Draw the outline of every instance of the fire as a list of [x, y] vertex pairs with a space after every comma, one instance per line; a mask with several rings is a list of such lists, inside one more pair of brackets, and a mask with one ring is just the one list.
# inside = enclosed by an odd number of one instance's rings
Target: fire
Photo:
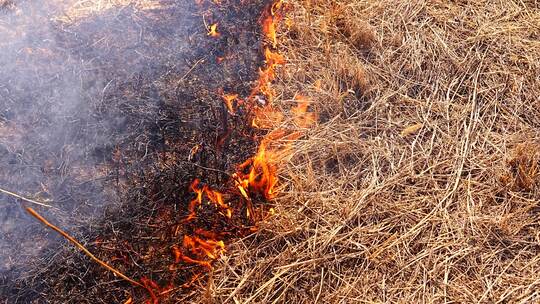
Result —
[[252, 120], [252, 126], [261, 129], [270, 129], [284, 120], [284, 114], [279, 110], [277, 110], [272, 107], [271, 103], [275, 94], [269, 85], [276, 79], [276, 70], [278, 66], [285, 64], [285, 60], [283, 56], [270, 50], [269, 48], [265, 48], [265, 58], [266, 66], [260, 70], [258, 82], [251, 95], [252, 99], [258, 94], [262, 94], [265, 98], [263, 107], [257, 107], [253, 110], [254, 116]]
[[255, 108], [253, 111], [254, 116], [252, 120], [252, 127], [259, 129], [271, 129], [273, 128], [284, 120], [284, 114], [279, 110], [275, 109], [270, 105], [265, 105], [267, 106]]
[[224, 210], [224, 214], [227, 218], [231, 218], [232, 216], [232, 208], [225, 203], [224, 202], [222, 194], [220, 192], [213, 190], [209, 189], [206, 185], [206, 194], [209, 200], [213, 203], [218, 207]]
[[268, 16], [265, 17], [262, 22], [263, 33], [265, 34], [266, 38], [270, 41], [273, 48], [276, 49], [278, 43], [277, 38], [276, 23], [280, 21], [281, 17], [278, 15], [278, 11], [282, 8], [283, 4], [283, 0], [278, 0], [273, 3], [270, 8]]
[[285, 60], [283, 56], [277, 53], [273, 52], [268, 48], [266, 48], [265, 51], [265, 56], [267, 64], [267, 69], [270, 70], [275, 70], [276, 67], [285, 63]]
[[272, 43], [272, 45], [275, 49], [277, 46], [277, 38], [276, 29], [274, 21], [274, 19], [270, 16], [263, 20], [263, 31], [266, 35], [266, 36]]
[[223, 241], [216, 241], [211, 239], [207, 240], [204, 240], [196, 236], [189, 236], [185, 235], [183, 242], [183, 247], [187, 249], [192, 253], [198, 255], [204, 255], [213, 260], [219, 256], [221, 252], [225, 251], [225, 246]]
[[149, 293], [150, 297], [151, 298], [146, 301], [145, 300], [145, 304], [158, 304], [159, 302], [158, 298], [156, 295], [156, 290], [159, 294], [160, 289], [159, 285], [151, 279], [143, 277], [141, 281]]
[[276, 0], [272, 5], [270, 9], [270, 12], [272, 16], [276, 16], [279, 10], [282, 8], [283, 4], [283, 0]]
[[200, 182], [199, 179], [195, 179], [192, 183], [190, 187], [193, 192], [196, 193], [196, 198], [195, 198], [189, 202], [188, 209], [189, 213], [187, 218], [185, 220], [186, 222], [192, 220], [196, 217], [196, 208], [202, 203], [203, 189], [198, 187]]
[[211, 25], [210, 24], [207, 35], [215, 38], [220, 37], [220, 33], [217, 30], [218, 24], [216, 23]]
[[265, 199], [269, 200], [274, 197], [274, 191], [277, 181], [277, 167], [273, 159], [272, 151], [267, 150], [267, 144], [264, 140], [260, 145], [257, 153], [253, 158], [248, 160], [239, 166], [240, 172], [250, 167], [249, 174], [244, 174], [238, 173], [237, 175], [241, 180], [239, 183], [244, 190], [248, 189], [252, 192], [258, 193], [263, 195]]
[[188, 222], [196, 218], [196, 210], [199, 206], [203, 204], [203, 199], [206, 197], [210, 203], [217, 207], [221, 210], [221, 214], [228, 218], [232, 218], [232, 208], [224, 202], [222, 194], [219, 192], [211, 189], [206, 185], [200, 187], [200, 179], [195, 179], [192, 183], [190, 187], [191, 191], [196, 194], [196, 197], [189, 202], [188, 209], [189, 213], [187, 217], [183, 222]]
[[182, 242], [181, 246], [176, 245], [172, 247], [172, 253], [176, 264], [183, 262], [189, 264], [195, 264], [210, 269], [211, 267], [211, 262], [219, 257], [225, 250], [225, 245], [223, 241], [217, 241], [211, 238], [207, 239], [203, 239], [202, 236], [195, 236], [185, 235]]
[[[204, 269], [212, 269], [212, 262], [226, 252], [226, 236], [237, 236], [256, 231], [258, 221], [276, 212], [267, 203], [277, 196], [279, 165], [287, 155], [291, 154], [292, 143], [304, 133], [297, 131], [292, 131], [282, 126], [292, 123], [298, 128], [306, 128], [315, 123], [317, 116], [309, 111], [311, 102], [305, 97], [300, 95], [295, 97], [296, 105], [290, 109], [291, 119], [288, 120], [285, 112], [273, 104], [275, 94], [271, 85], [276, 78], [276, 70], [286, 63], [285, 58], [277, 52], [277, 23], [281, 17], [277, 15], [283, 6], [283, 1], [277, 0], [268, 8], [261, 22], [267, 43], [264, 49], [264, 65], [259, 71], [258, 80], [248, 97], [240, 99], [240, 94], [219, 92], [230, 114], [235, 114], [240, 107], [244, 108], [248, 122], [259, 134], [263, 130], [269, 131], [266, 135], [258, 138], [259, 145], [254, 155], [238, 165], [229, 182], [230, 187], [224, 192], [212, 188], [196, 179], [190, 184], [190, 190], [194, 196], [188, 205], [187, 215], [182, 222], [188, 232], [184, 235], [181, 243], [172, 247], [172, 254], [175, 264], [186, 264], [199, 266]], [[218, 37], [217, 22], [209, 27], [208, 36]], [[207, 218], [208, 212], [215, 212], [221, 216], [214, 218]], [[197, 215], [204, 211], [205, 217]], [[214, 209], [205, 209], [212, 205]], [[218, 57], [218, 62], [224, 60]], [[200, 227], [201, 222], [206, 226]]]
[[[262, 20], [263, 31], [270, 44], [264, 48], [265, 65], [259, 70], [259, 78], [250, 95], [244, 101], [240, 100], [238, 94], [226, 94], [221, 91], [222, 98], [229, 112], [234, 114], [239, 105], [245, 105], [250, 114], [251, 126], [257, 129], [275, 130], [270, 132], [261, 140], [256, 154], [239, 165], [236, 171], [232, 176], [235, 191], [227, 195], [227, 200], [223, 193], [202, 184], [197, 178], [191, 185], [191, 191], [196, 195], [188, 207], [188, 215], [185, 222], [194, 221], [197, 217], [197, 210], [205, 205], [205, 201], [212, 204], [228, 219], [233, 219], [236, 210], [230, 206], [244, 206], [246, 216], [255, 222], [257, 210], [254, 206], [254, 201], [269, 201], [275, 197], [278, 180], [278, 164], [288, 153], [290, 146], [290, 142], [301, 136], [300, 132], [290, 132], [284, 129], [275, 127], [285, 121], [285, 115], [282, 110], [276, 108], [271, 104], [275, 95], [270, 85], [276, 79], [276, 69], [286, 62], [284, 57], [275, 50], [277, 46], [276, 21], [280, 20], [278, 12], [282, 6], [282, 1], [276, 1], [269, 9]], [[217, 259], [225, 249], [225, 244], [219, 236], [212, 232], [207, 232], [203, 235], [185, 235], [182, 244], [182, 248], [190, 253], [190, 257], [178, 249], [175, 254], [175, 259], [177, 263], [181, 261], [208, 267], [208, 261]], [[315, 114], [308, 112], [310, 103], [304, 96], [296, 96], [297, 105], [291, 111], [295, 125], [304, 128], [314, 123], [316, 119]], [[216, 33], [217, 23], [210, 27], [209, 34]], [[278, 140], [288, 141], [289, 144], [282, 143]]]
[[[300, 95], [295, 97], [296, 105], [289, 111], [285, 111], [273, 104], [275, 94], [272, 85], [277, 76], [277, 70], [286, 63], [285, 57], [278, 52], [278, 23], [281, 19], [279, 12], [283, 6], [283, 1], [277, 0], [266, 10], [261, 22], [265, 40], [264, 49], [264, 64], [260, 69], [253, 90], [246, 96], [218, 91], [229, 113], [234, 114], [234, 123], [245, 117], [246, 130], [244, 134], [249, 138], [254, 138], [258, 146], [254, 154], [236, 166], [225, 186], [214, 188], [199, 179], [194, 179], [189, 187], [189, 192], [192, 197], [177, 226], [173, 236], [179, 237], [175, 245], [169, 249], [172, 259], [170, 270], [175, 270], [184, 265], [189, 265], [193, 270], [192, 282], [198, 278], [200, 269], [202, 273], [212, 268], [212, 263], [226, 252], [226, 242], [229, 238], [245, 235], [257, 230], [257, 222], [276, 212], [268, 202], [276, 197], [279, 179], [279, 165], [290, 153], [292, 142], [302, 136], [302, 132], [295, 132], [294, 128], [285, 126], [292, 121], [297, 127], [306, 128], [315, 123], [317, 116], [309, 111], [311, 103], [307, 98]], [[142, 277], [141, 282], [151, 295], [151, 300], [146, 303], [158, 303], [156, 295], [161, 295], [163, 290], [156, 282]], [[201, 144], [197, 144], [186, 153], [187, 160], [191, 161], [207, 149]], [[208, 26], [204, 23], [209, 37], [216, 38], [221, 36], [217, 22]], [[117, 163], [123, 157], [118, 149], [113, 157]], [[217, 57], [215, 61], [219, 63], [227, 58], [227, 54], [222, 57]], [[154, 6], [147, 4], [145, 8], [153, 10]], [[211, 0], [216, 4], [221, 4], [220, 0]], [[201, 5], [201, 0], [194, 0]], [[131, 297], [126, 303], [132, 302]]]

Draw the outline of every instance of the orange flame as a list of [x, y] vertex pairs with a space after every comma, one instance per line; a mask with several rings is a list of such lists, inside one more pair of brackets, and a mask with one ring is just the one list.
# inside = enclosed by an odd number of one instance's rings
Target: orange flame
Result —
[[180, 259], [184, 262], [190, 264], [196, 264], [206, 268], [211, 269], [212, 267], [210, 263], [211, 262], [206, 261], [198, 260], [191, 258], [181, 253], [180, 254]]
[[225, 211], [225, 215], [228, 219], [232, 217], [232, 208], [225, 203], [224, 202], [222, 194], [220, 192], [213, 190], [212, 191], [209, 187], [205, 186], [205, 191], [208, 198], [208, 199], [218, 207]]
[[248, 179], [250, 187], [263, 194], [266, 199], [270, 199], [274, 197], [274, 188], [277, 182], [277, 170], [276, 166], [272, 161], [272, 156], [271, 152], [266, 150], [266, 145], [263, 141], [260, 146], [257, 155], [253, 158], [252, 163], [252, 167], [250, 171]]
[[183, 247], [187, 249], [192, 253], [198, 255], [203, 254], [212, 260], [217, 259], [221, 253], [225, 251], [225, 246], [223, 241], [215, 241], [210, 239], [208, 240], [204, 240], [196, 236], [191, 236], [185, 235], [183, 241]]
[[284, 1], [278, 0], [273, 3], [270, 8], [269, 13], [262, 21], [262, 25], [263, 31], [266, 37], [271, 43], [273, 48], [277, 48], [277, 35], [276, 24], [281, 18], [277, 13], [282, 7]]
[[196, 198], [190, 201], [188, 208], [189, 213], [186, 219], [185, 220], [186, 222], [191, 220], [195, 218], [196, 216], [196, 209], [202, 202], [202, 196], [203, 192], [202, 188], [198, 187], [200, 182], [199, 179], [195, 179], [192, 183], [190, 187], [193, 192], [196, 193]]
[[281, 65], [285, 63], [285, 60], [283, 56], [277, 53], [273, 52], [268, 48], [266, 48], [265, 51], [265, 57], [267, 64], [268, 67], [274, 70], [277, 65]]
[[275, 197], [275, 188], [278, 182], [277, 173], [277, 163], [281, 160], [286, 149], [282, 147], [270, 147], [271, 143], [281, 138], [290, 138], [285, 130], [277, 129], [266, 136], [260, 144], [257, 154], [253, 157], [247, 160], [238, 167], [238, 171], [234, 176], [237, 180], [237, 187], [244, 198], [249, 199], [249, 193], [254, 193], [262, 195], [267, 201]]
[[272, 5], [270, 9], [270, 12], [272, 16], [276, 16], [278, 11], [282, 8], [283, 2], [283, 0], [276, 0]]
[[[223, 241], [217, 241], [210, 239], [205, 240], [200, 237], [185, 235], [182, 244], [182, 248], [177, 245], [172, 247], [172, 251], [174, 258], [176, 264], [182, 262], [189, 264], [196, 264], [206, 268], [211, 269], [211, 262], [219, 257], [225, 250], [225, 245]], [[191, 257], [182, 252], [183, 250], [187, 250], [191, 255], [196, 257]]]
[[232, 216], [232, 208], [224, 202], [222, 194], [219, 192], [211, 189], [206, 185], [199, 187], [200, 183], [200, 179], [195, 179], [191, 184], [190, 188], [197, 196], [192, 200], [188, 206], [189, 213], [187, 217], [184, 222], [190, 221], [196, 218], [196, 208], [202, 204], [204, 196], [212, 203], [217, 207], [224, 211], [226, 217], [231, 218]]
[[285, 62], [285, 58], [281, 55], [275, 52], [272, 52], [269, 48], [265, 48], [265, 60], [266, 66], [259, 71], [259, 78], [257, 84], [253, 90], [250, 99], [254, 99], [252, 98], [259, 93], [263, 95], [267, 98], [269, 103], [271, 103], [275, 94], [269, 85], [276, 79], [276, 69], [279, 65], [283, 65]]
[[263, 31], [268, 39], [272, 42], [272, 45], [275, 49], [277, 46], [277, 40], [276, 27], [274, 22], [274, 18], [271, 16], [269, 16], [264, 19], [262, 24], [263, 26]]

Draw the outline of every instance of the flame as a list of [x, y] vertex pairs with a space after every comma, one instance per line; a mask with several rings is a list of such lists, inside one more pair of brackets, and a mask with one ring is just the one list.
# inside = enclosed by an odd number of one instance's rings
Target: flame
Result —
[[273, 3], [270, 8], [269, 13], [263, 20], [262, 23], [263, 32], [266, 37], [270, 41], [273, 48], [277, 48], [277, 36], [276, 23], [280, 21], [281, 17], [278, 15], [278, 11], [282, 8], [283, 4], [283, 0], [278, 0]]
[[279, 10], [282, 8], [283, 4], [283, 0], [276, 0], [272, 5], [270, 9], [270, 13], [272, 16], [276, 16]]
[[233, 175], [236, 180], [236, 185], [243, 197], [250, 200], [253, 194], [259, 195], [263, 196], [265, 200], [270, 200], [275, 197], [275, 190], [278, 180], [278, 164], [288, 153], [289, 144], [281, 145], [275, 143], [280, 139], [289, 140], [294, 140], [302, 135], [299, 133], [289, 133], [285, 130], [281, 129], [276, 129], [268, 134], [261, 142], [256, 155], [239, 165], [237, 172]]
[[[279, 12], [283, 7], [283, 1], [276, 0], [267, 9], [260, 22], [264, 36], [264, 65], [258, 70], [258, 78], [249, 96], [240, 96], [240, 94], [219, 92], [230, 114], [234, 114], [240, 109], [245, 109], [247, 123], [259, 131], [249, 132], [249, 136], [259, 133], [255, 141], [259, 143], [255, 154], [237, 166], [229, 182], [230, 187], [223, 191], [210, 187], [199, 179], [194, 179], [188, 188], [193, 197], [188, 204], [185, 216], [177, 227], [174, 236], [182, 236], [170, 250], [174, 263], [170, 269], [174, 270], [185, 264], [196, 267], [201, 267], [205, 270], [212, 269], [212, 263], [226, 252], [226, 243], [227, 238], [257, 231], [257, 223], [264, 211], [271, 215], [276, 211], [267, 203], [277, 195], [279, 165], [283, 158], [290, 154], [291, 142], [299, 138], [303, 133], [290, 131], [281, 126], [287, 123], [286, 113], [272, 103], [276, 94], [271, 87], [277, 76], [277, 70], [286, 63], [285, 57], [277, 51], [278, 41], [278, 23], [281, 19]], [[290, 111], [296, 126], [306, 128], [316, 121], [316, 114], [309, 112], [311, 102], [306, 98], [299, 95], [295, 97], [297, 104]], [[150, 293], [151, 299], [147, 303], [159, 303], [154, 291], [161, 293], [160, 285], [150, 279], [142, 278], [141, 281]], [[141, 9], [151, 10], [166, 5], [164, 1], [136, 0]], [[218, 29], [219, 23], [204, 24], [208, 37], [216, 38], [222, 36]], [[188, 161], [192, 161], [201, 151], [205, 150], [201, 144], [196, 144], [186, 155]], [[92, 6], [83, 13], [90, 14], [108, 7]], [[225, 53], [222, 57], [216, 57], [216, 61], [220, 63], [234, 55]], [[122, 159], [122, 151], [116, 150], [114, 156], [115, 161], [119, 163]], [[199, 278], [200, 273], [194, 273], [191, 281], [182, 286], [189, 286]], [[37, 49], [24, 49], [29, 55], [42, 50]], [[210, 0], [217, 5], [221, 4], [221, 0]], [[195, 0], [197, 4], [203, 5], [203, 0]], [[203, 215], [217, 214], [203, 219]], [[114, 2], [130, 2], [130, 0], [119, 0]], [[266, 136], [260, 136], [261, 132], [267, 132]], [[0, 137], [3, 130], [0, 125]], [[242, 116], [236, 114], [235, 119]]]
[[190, 186], [191, 191], [196, 194], [196, 197], [189, 202], [188, 209], [189, 213], [187, 217], [183, 222], [189, 222], [197, 217], [196, 210], [198, 206], [202, 205], [204, 197], [205, 197], [212, 203], [222, 211], [227, 218], [232, 218], [232, 208], [224, 202], [222, 194], [218, 191], [210, 189], [209, 185], [204, 185], [200, 187], [200, 179], [195, 179]]
[[276, 27], [274, 22], [274, 18], [271, 16], [267, 16], [263, 21], [263, 31], [268, 39], [272, 42], [272, 45], [275, 49], [277, 46], [277, 40]]
[[[211, 238], [209, 239], [204, 239], [199, 236], [195, 236], [185, 235], [182, 242], [182, 246], [174, 245], [172, 249], [173, 256], [176, 264], [182, 262], [190, 264], [194, 264], [211, 269], [211, 262], [219, 257], [225, 250], [225, 245], [223, 241], [217, 241]], [[187, 253], [191, 255], [190, 257]]]
[[189, 257], [185, 255], [181, 254], [181, 260], [186, 263], [191, 264], [196, 264], [206, 268], [211, 269], [212, 267], [210, 263], [211, 262], [205, 261], [197, 260]]
[[250, 188], [257, 192], [262, 194], [268, 200], [274, 198], [274, 189], [277, 182], [277, 169], [276, 165], [273, 161], [273, 157], [272, 152], [267, 150], [266, 143], [262, 142], [259, 147], [258, 152], [250, 162], [251, 164], [251, 169], [247, 178]]
[[185, 221], [189, 221], [193, 220], [196, 216], [196, 208], [200, 205], [202, 204], [202, 200], [203, 196], [204, 188], [199, 188], [200, 181], [199, 179], [195, 179], [190, 186], [191, 190], [195, 193], [196, 193], [196, 198], [190, 201], [188, 208], [189, 213]]
[[220, 37], [220, 33], [217, 31], [218, 23], [213, 23], [215, 24], [210, 25], [207, 35], [215, 38]]
[[204, 241], [201, 237], [185, 235], [183, 241], [183, 248], [187, 249], [192, 253], [198, 255], [204, 255], [209, 258], [213, 260], [217, 258], [221, 253], [225, 251], [225, 246], [223, 241], [217, 241], [210, 239]]
[[158, 298], [155, 294], [155, 291], [159, 292], [160, 288], [158, 284], [149, 278], [144, 277], [140, 279], [146, 289], [149, 293], [150, 297], [151, 298], [144, 302], [146, 304], [158, 304], [159, 302]]
[[267, 106], [255, 108], [253, 111], [254, 116], [252, 120], [252, 127], [259, 129], [273, 129], [277, 125], [281, 123], [284, 119], [284, 114], [280, 110], [274, 109], [272, 106], [268, 105]]
[[210, 201], [223, 210], [225, 210], [225, 215], [228, 219], [232, 217], [232, 208], [225, 203], [224, 202], [222, 194], [218, 191], [212, 190], [207, 186], [205, 186], [205, 191], [207, 196]]
[[283, 56], [277, 53], [273, 52], [268, 48], [266, 48], [265, 51], [265, 58], [267, 63], [268, 69], [274, 70], [278, 65], [281, 65], [285, 63], [285, 60]]

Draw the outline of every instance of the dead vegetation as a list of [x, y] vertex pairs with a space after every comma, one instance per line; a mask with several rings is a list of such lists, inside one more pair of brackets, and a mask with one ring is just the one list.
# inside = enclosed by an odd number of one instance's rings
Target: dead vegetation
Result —
[[308, 96], [320, 115], [319, 124], [296, 144], [296, 152], [282, 171], [282, 194], [277, 201], [277, 214], [260, 232], [233, 245], [214, 273], [211, 294], [216, 303], [357, 303], [361, 302], [432, 303], [450, 302], [467, 303], [532, 303], [540, 300], [540, 191], [539, 187], [540, 101], [540, 4], [535, 1], [395, 1], [307, 0], [289, 2], [291, 8], [280, 29], [280, 49], [288, 61], [274, 87], [285, 101], [298, 93]]
[[533, 143], [524, 143], [516, 146], [508, 161], [508, 172], [502, 177], [504, 182], [515, 191], [523, 191], [530, 192], [536, 190], [539, 185], [537, 184], [540, 180], [540, 145]]

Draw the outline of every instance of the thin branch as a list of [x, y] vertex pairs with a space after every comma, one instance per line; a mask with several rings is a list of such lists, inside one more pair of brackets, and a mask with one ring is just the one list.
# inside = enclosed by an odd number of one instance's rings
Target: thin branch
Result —
[[68, 234], [59, 228], [49, 222], [30, 207], [27, 207], [26, 210], [33, 216], [47, 226], [61, 235], [73, 244], [84, 253], [93, 260], [99, 264], [103, 267], [117, 275], [123, 279], [134, 285], [147, 289], [144, 285], [128, 277], [122, 273], [118, 270], [109, 265], [95, 256], [81, 244], [76, 240]]

